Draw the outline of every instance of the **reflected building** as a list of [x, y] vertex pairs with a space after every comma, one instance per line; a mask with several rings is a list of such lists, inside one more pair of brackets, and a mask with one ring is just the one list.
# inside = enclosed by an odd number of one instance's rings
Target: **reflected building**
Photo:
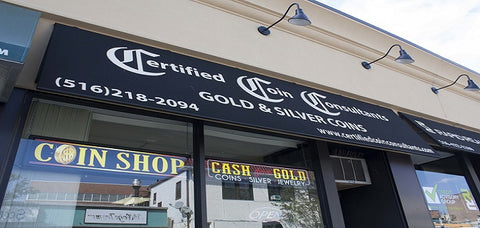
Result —
[[[46, 181], [32, 180], [29, 185], [30, 193], [26, 197], [26, 203], [65, 203], [101, 205], [120, 204], [114, 202], [133, 196], [133, 190], [131, 185], [110, 184], [96, 183], [74, 183], [62, 182]], [[147, 186], [141, 186], [139, 196], [147, 198], [149, 197], [149, 192]], [[148, 202], [147, 202], [136, 205], [139, 206], [148, 206]]]

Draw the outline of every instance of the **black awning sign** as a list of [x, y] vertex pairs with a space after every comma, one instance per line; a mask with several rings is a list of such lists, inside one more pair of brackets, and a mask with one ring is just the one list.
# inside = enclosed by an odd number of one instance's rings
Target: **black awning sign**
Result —
[[61, 25], [56, 25], [47, 50], [39, 76], [38, 88], [44, 90], [142, 107], [207, 119], [216, 120], [307, 136], [338, 141], [391, 150], [436, 156], [435, 152], [419, 137], [391, 110], [326, 92], [223, 65], [127, 41]]
[[405, 117], [405, 118], [427, 134], [427, 135], [433, 139], [441, 146], [451, 149], [460, 150], [480, 154], [480, 134], [470, 131], [436, 122], [422, 118], [402, 113], [400, 114]]

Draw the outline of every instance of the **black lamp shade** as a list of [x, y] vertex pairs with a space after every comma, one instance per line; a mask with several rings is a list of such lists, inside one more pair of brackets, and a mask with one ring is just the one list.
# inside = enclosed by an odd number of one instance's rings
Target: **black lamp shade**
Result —
[[405, 50], [401, 48], [402, 47], [398, 44], [393, 44], [383, 56], [371, 62], [368, 62], [364, 61], [360, 64], [367, 70], [371, 68], [371, 64], [372, 64], [384, 58], [389, 54], [393, 47], [398, 46], [400, 50], [399, 53], [400, 54], [398, 58], [395, 59], [395, 62], [405, 64], [413, 63], [414, 61], [414, 60], [411, 56], [407, 54]]
[[299, 7], [298, 3], [292, 3], [282, 17], [277, 21], [268, 27], [260, 26], [257, 28], [258, 32], [262, 34], [263, 35], [267, 35], [271, 34], [269, 28], [273, 27], [275, 25], [285, 18], [287, 14], [291, 8], [292, 7], [296, 5], [297, 6], [296, 13], [296, 14], [287, 21], [292, 24], [302, 26], [310, 25], [312, 23], [311, 22], [300, 7]]
[[478, 91], [480, 90], [479, 86], [475, 84], [473, 80], [467, 75], [466, 74], [462, 74], [457, 77], [457, 78], [454, 82], [450, 84], [439, 88], [431, 87], [432, 92], [436, 94], [438, 94], [438, 91], [445, 88], [449, 87], [453, 85], [463, 76], [467, 77], [467, 85], [464, 89], [468, 91]]
[[480, 90], [479, 86], [475, 84], [473, 80], [469, 79], [468, 82], [468, 84], [464, 89], [468, 91], [478, 91]]
[[404, 64], [409, 64], [414, 62], [414, 60], [408, 53], [407, 54], [405, 50], [402, 49], [399, 51], [400, 55], [397, 59], [395, 59], [396, 62]]
[[295, 25], [304, 26], [312, 24], [308, 17], [304, 13], [302, 9], [298, 8], [296, 10], [296, 14], [287, 21], [290, 23]]

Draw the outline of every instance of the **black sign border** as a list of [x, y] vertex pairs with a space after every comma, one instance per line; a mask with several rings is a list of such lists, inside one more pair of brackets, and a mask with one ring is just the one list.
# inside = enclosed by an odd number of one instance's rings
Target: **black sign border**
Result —
[[[39, 82], [37, 88], [40, 90], [83, 97], [151, 109], [165, 112], [195, 117], [208, 120], [219, 121], [305, 136], [314, 138], [394, 151], [398, 151], [430, 156], [438, 157], [434, 150], [429, 146], [404, 123], [394, 111], [375, 105], [355, 100], [339, 95], [326, 92], [277, 79], [272, 78], [235, 68], [139, 44], [55, 23], [55, 28], [45, 55], [38, 78]], [[222, 72], [226, 80], [239, 80], [230, 78], [230, 74], [235, 75], [247, 75], [270, 81], [280, 85], [279, 88], [287, 88], [296, 91], [295, 96], [299, 95], [301, 90], [317, 92], [327, 96], [336, 103], [348, 106], [350, 110], [343, 113], [340, 121], [355, 122], [362, 118], [360, 124], [371, 126], [374, 133], [362, 135], [359, 140], [354, 133], [360, 133], [349, 129], [334, 128], [325, 123], [322, 127], [328, 127], [333, 128], [336, 133], [348, 135], [350, 138], [318, 132], [318, 128], [308, 121], [300, 122], [292, 117], [288, 118], [282, 117], [289, 115], [287, 110], [281, 110], [280, 106], [277, 115], [269, 115], [256, 110], [242, 110], [241, 115], [236, 107], [222, 108], [217, 104], [205, 102], [197, 97], [193, 99], [204, 103], [207, 113], [196, 113], [190, 110], [181, 110], [168, 107], [155, 107], [150, 102], [144, 103], [134, 99], [130, 101], [114, 99], [103, 94], [87, 94], [60, 87], [69, 85], [64, 77], [69, 77], [56, 72], [54, 68], [65, 68], [75, 79], [80, 78], [88, 74], [81, 71], [90, 66], [80, 66], [85, 62], [68, 62], [64, 65], [56, 62], [71, 58], [73, 53], [66, 50], [78, 38], [83, 38], [83, 43], [76, 44], [78, 49], [92, 49], [96, 48], [104, 50], [102, 46], [105, 42], [114, 45], [132, 46], [173, 58], [198, 67], [198, 71], [207, 69], [211, 73], [209, 81], [213, 81], [211, 75], [217, 72]], [[174, 82], [167, 82], [161, 87], [162, 91], [173, 96], [180, 94], [175, 90], [184, 83], [189, 84], [189, 88], [182, 93], [198, 92], [208, 87], [215, 91], [214, 87], [199, 79], [190, 84], [188, 76], [180, 77], [172, 76]], [[145, 77], [140, 80], [125, 82], [116, 78], [110, 80], [99, 77], [94, 80], [107, 80], [113, 88], [120, 85], [151, 87], [157, 83], [152, 78]], [[98, 65], [95, 69], [98, 75], [110, 77], [125, 74], [133, 74], [116, 67]], [[306, 104], [298, 108], [298, 98], [283, 106], [297, 112], [300, 116], [317, 112], [309, 107], [305, 108]], [[361, 108], [388, 120], [389, 126], [375, 118], [368, 118], [363, 114], [353, 112], [362, 112]], [[237, 102], [246, 96], [245, 100], [253, 98], [244, 94], [239, 95], [238, 91], [245, 92], [236, 88], [237, 94], [232, 95]], [[100, 56], [84, 55], [79, 55], [78, 59], [100, 58]], [[103, 91], [110, 89], [105, 86], [94, 87]], [[233, 88], [227, 88], [222, 91], [232, 92]], [[79, 72], [70, 72], [69, 69], [77, 69]], [[62, 50], [52, 53], [54, 48]], [[257, 99], [255, 105], [260, 104]], [[57, 48], [59, 43], [62, 48]], [[148, 99], [141, 98], [150, 101], [152, 97]], [[56, 78], [55, 83], [51, 82]], [[217, 82], [217, 86], [222, 84]], [[280, 113], [284, 116], [279, 117]]]
[[[452, 126], [444, 124], [423, 118], [399, 112], [400, 116], [407, 121], [413, 125], [418, 129], [424, 133], [441, 147], [449, 149], [458, 151], [462, 151], [476, 154], [480, 154], [480, 144], [473, 145], [476, 143], [465, 143], [461, 139], [456, 140], [453, 138], [460, 137], [464, 137], [479, 141], [480, 142], [480, 134], [475, 132]], [[422, 122], [426, 126], [420, 126], [422, 125], [416, 121]], [[447, 134], [452, 136], [444, 136]], [[444, 140], [449, 139], [449, 142]], [[467, 149], [471, 148], [472, 150]]]

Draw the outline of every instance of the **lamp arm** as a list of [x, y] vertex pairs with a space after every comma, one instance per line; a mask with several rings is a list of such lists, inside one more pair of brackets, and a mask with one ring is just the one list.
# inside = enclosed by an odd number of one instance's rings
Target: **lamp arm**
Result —
[[369, 65], [374, 63], [386, 57], [392, 49], [394, 46], [398, 46], [400, 49], [401, 50], [402, 50], [401, 46], [399, 44], [395, 44], [391, 46], [388, 50], [385, 55], [373, 61], [368, 63]]
[[297, 7], [298, 8], [299, 8], [299, 4], [297, 3], [292, 3], [288, 8], [287, 10], [281, 18], [277, 21], [276, 22], [269, 26], [265, 29], [263, 30], [270, 30], [268, 29], [272, 27], [284, 19], [291, 8], [292, 6], [296, 5]]
[[460, 78], [460, 77], [465, 76], [466, 76], [468, 80], [471, 80], [469, 76], [465, 74], [462, 74], [458, 76], [456, 80], [452, 83], [448, 85], [441, 87], [435, 90], [440, 90], [446, 88], [455, 84]]

